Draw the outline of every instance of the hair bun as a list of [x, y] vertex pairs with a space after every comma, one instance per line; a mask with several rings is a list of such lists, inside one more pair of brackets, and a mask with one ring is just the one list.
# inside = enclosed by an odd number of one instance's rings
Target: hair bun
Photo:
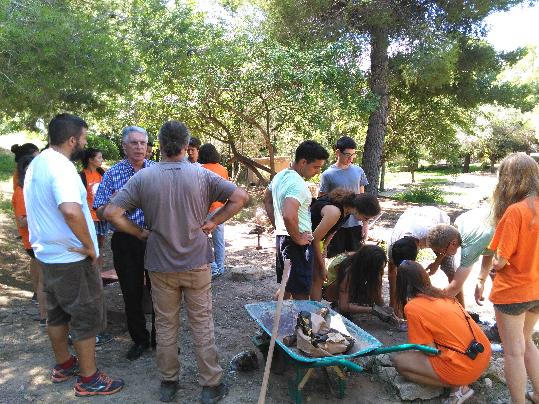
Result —
[[13, 144], [15, 145], [12, 145], [10, 150], [11, 150], [12, 153], [17, 154], [20, 150], [20, 146], [17, 144]]

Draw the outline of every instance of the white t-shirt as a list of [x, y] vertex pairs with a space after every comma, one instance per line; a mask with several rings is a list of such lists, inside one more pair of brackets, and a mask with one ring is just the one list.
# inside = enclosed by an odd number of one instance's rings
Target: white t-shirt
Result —
[[68, 202], [78, 203], [81, 207], [97, 254], [99, 254], [96, 234], [90, 211], [86, 202], [86, 190], [72, 162], [61, 153], [49, 148], [34, 158], [27, 170], [24, 183], [24, 196], [31, 244], [37, 259], [45, 263], [68, 263], [80, 261], [86, 258], [86, 256], [67, 250], [72, 247], [82, 248], [82, 244], [68, 226], [59, 208], [60, 204]]
[[450, 218], [444, 211], [432, 206], [425, 206], [421, 207], [413, 207], [406, 210], [399, 218], [394, 228], [389, 241], [389, 246], [405, 236], [413, 237], [419, 240], [426, 239], [428, 233], [430, 229], [439, 224], [450, 224]]

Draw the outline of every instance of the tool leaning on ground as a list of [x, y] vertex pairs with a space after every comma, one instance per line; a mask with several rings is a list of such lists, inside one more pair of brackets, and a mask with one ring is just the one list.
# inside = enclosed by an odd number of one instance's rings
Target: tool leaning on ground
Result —
[[280, 286], [278, 298], [276, 306], [270, 342], [263, 379], [263, 381], [259, 397], [258, 404], [265, 404], [265, 399], [271, 366], [275, 343], [278, 333], [282, 303], [284, 298], [285, 288], [290, 274], [291, 266], [290, 260], [286, 259], [284, 262], [284, 268], [283, 275]]

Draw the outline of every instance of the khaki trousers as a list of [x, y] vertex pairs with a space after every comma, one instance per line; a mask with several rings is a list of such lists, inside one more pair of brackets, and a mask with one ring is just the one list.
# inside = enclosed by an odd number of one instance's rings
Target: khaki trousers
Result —
[[199, 383], [203, 386], [217, 386], [221, 381], [223, 370], [219, 365], [214, 333], [214, 327], [212, 311], [211, 276], [209, 264], [199, 268], [179, 273], [166, 273], [149, 271], [152, 284], [152, 298], [155, 312], [157, 344], [156, 357], [157, 365], [163, 381], [178, 381], [180, 367], [177, 344], [180, 322], [180, 309], [183, 296], [187, 307], [188, 322], [194, 341], [194, 346], [199, 372]]

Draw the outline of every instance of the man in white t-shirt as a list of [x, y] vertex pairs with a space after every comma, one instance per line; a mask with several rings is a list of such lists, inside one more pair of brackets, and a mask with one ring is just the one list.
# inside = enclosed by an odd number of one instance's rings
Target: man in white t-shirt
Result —
[[[96, 233], [86, 199], [86, 190], [71, 160], [77, 159], [86, 145], [87, 123], [79, 117], [68, 114], [60, 114], [51, 120], [48, 127], [50, 147], [35, 158], [30, 165], [25, 176], [24, 193], [31, 246], [43, 272], [44, 286], [47, 302], [47, 328], [57, 364], [52, 371], [51, 380], [55, 383], [66, 381], [73, 376], [78, 376], [74, 391], [76, 396], [105, 395], [112, 394], [122, 389], [125, 382], [121, 379], [112, 379], [96, 368], [95, 357], [96, 335], [106, 327], [106, 313], [101, 279], [95, 263], [99, 254]], [[73, 357], [68, 350], [68, 332], [70, 332], [77, 355]]]

